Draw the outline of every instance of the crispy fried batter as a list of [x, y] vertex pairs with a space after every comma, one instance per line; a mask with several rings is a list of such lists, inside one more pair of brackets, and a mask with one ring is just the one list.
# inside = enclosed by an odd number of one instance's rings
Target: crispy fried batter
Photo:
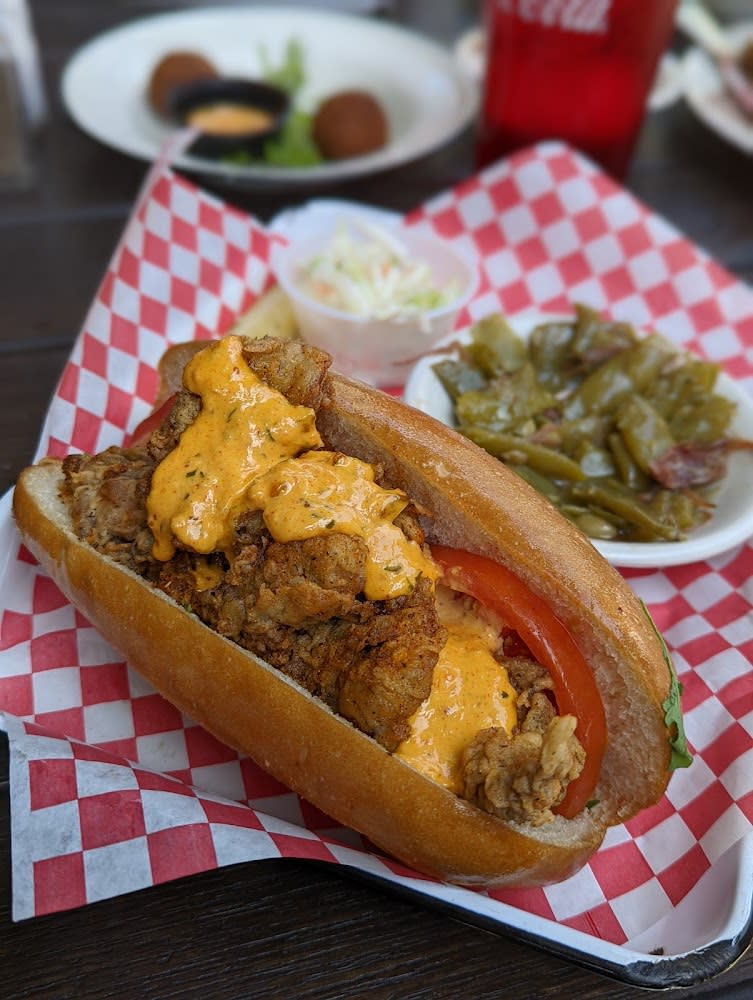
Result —
[[[420, 581], [411, 595], [383, 602], [370, 602], [363, 597], [367, 549], [361, 538], [337, 533], [280, 544], [271, 538], [258, 511], [246, 511], [237, 518], [231, 550], [204, 557], [180, 549], [167, 563], [151, 558], [152, 539], [146, 523], [146, 503], [153, 469], [177, 444], [184, 429], [194, 421], [200, 409], [200, 398], [182, 389], [168, 415], [143, 446], [128, 450], [112, 449], [98, 456], [74, 456], [65, 462], [65, 493], [78, 534], [99, 550], [138, 571], [211, 626], [289, 675], [391, 751], [408, 735], [407, 720], [430, 692], [433, 668], [445, 639], [428, 581]], [[323, 402], [328, 361], [324, 354], [303, 344], [245, 340], [244, 357], [256, 374], [294, 403], [315, 408]], [[407, 536], [421, 545], [424, 536], [416, 518], [407, 510], [396, 521]]]
[[572, 716], [557, 716], [546, 695], [537, 692], [531, 696], [531, 706], [522, 725], [512, 736], [497, 727], [479, 733], [463, 756], [465, 782], [464, 797], [502, 819], [539, 825], [553, 818], [552, 809], [562, 801], [569, 783], [579, 775], [585, 762], [585, 753], [574, 732], [577, 720]]
[[[256, 340], [244, 339], [243, 356], [247, 363], [260, 379], [284, 395], [292, 403], [318, 409], [324, 397], [324, 382], [329, 363], [327, 356], [316, 349], [299, 342], [284, 342], [267, 339]], [[157, 464], [176, 446], [182, 432], [196, 419], [201, 405], [199, 397], [184, 389], [177, 392], [173, 407], [163, 422], [152, 434], [147, 444], [149, 454]], [[187, 361], [193, 355], [187, 355]]]
[[280, 392], [293, 404], [309, 406], [317, 411], [321, 405], [325, 394], [325, 378], [330, 362], [329, 356], [316, 348], [299, 341], [280, 341], [269, 338], [255, 339], [244, 339], [243, 356], [249, 366], [261, 380]]
[[149, 560], [153, 540], [146, 523], [146, 502], [154, 464], [142, 450], [111, 448], [94, 458], [77, 454], [69, 456], [63, 461], [64, 477], [63, 495], [69, 506], [78, 535], [92, 546], [118, 562], [135, 567]]
[[[446, 636], [438, 619], [429, 582], [421, 580], [411, 595], [386, 602], [370, 602], [363, 598], [366, 549], [359, 538], [338, 534], [281, 544], [270, 539], [259, 519], [248, 517], [242, 529], [245, 544], [236, 549], [220, 586], [204, 591], [197, 590], [193, 556], [187, 552], [163, 565], [159, 578], [160, 587], [218, 631], [252, 651], [288, 675], [392, 751], [408, 733], [407, 720], [429, 694], [433, 669]], [[256, 519], [258, 530], [254, 538], [249, 522]]]
[[[395, 750], [409, 734], [408, 721], [430, 691], [434, 667], [446, 639], [429, 581], [421, 577], [411, 594], [386, 601], [368, 601], [364, 595], [367, 549], [361, 538], [336, 532], [286, 543], [273, 541], [259, 511], [244, 511], [236, 518], [232, 546], [207, 557], [180, 548], [166, 563], [153, 558], [146, 509], [152, 474], [199, 412], [200, 398], [182, 389], [166, 419], [144, 444], [128, 449], [112, 448], [97, 456], [74, 455], [64, 461], [65, 484], [62, 491], [78, 534], [96, 549], [135, 570], [221, 634], [247, 648], [295, 680], [389, 750]], [[545, 822], [583, 765], [584, 753], [574, 733], [575, 719], [557, 717], [547, 693], [553, 686], [549, 674], [525, 654], [503, 658], [517, 695], [518, 723], [513, 736], [498, 728], [480, 732], [464, 754], [465, 797], [485, 810], [512, 821]], [[327, 357], [307, 345], [256, 340], [244, 342], [244, 356], [256, 373], [294, 403], [318, 407], [326, 398]], [[406, 537], [421, 545], [425, 538], [414, 509], [410, 505], [394, 521]], [[507, 645], [526, 652], [518, 639]]]

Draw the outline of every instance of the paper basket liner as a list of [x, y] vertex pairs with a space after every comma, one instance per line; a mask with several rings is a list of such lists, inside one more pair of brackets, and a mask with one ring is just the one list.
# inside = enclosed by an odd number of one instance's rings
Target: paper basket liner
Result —
[[[669, 645], [682, 684], [686, 731], [696, 756], [691, 768], [676, 773], [662, 802], [609, 832], [603, 846], [581, 872], [557, 886], [486, 893], [447, 887], [409, 872], [324, 816], [172, 708], [132, 671], [61, 595], [18, 542], [6, 497], [1, 526], [6, 553], [0, 626], [0, 702], [11, 743], [13, 910], [15, 920], [58, 911], [237, 861], [274, 857], [312, 858], [352, 866], [507, 924], [550, 926], [577, 932], [595, 948], [639, 940], [648, 954], [651, 935], [692, 893], [693, 887], [750, 832], [753, 819], [753, 551], [749, 543], [706, 562], [660, 570], [625, 570], [630, 585], [646, 603]], [[458, 325], [500, 309], [511, 315], [531, 308], [562, 313], [579, 301], [640, 327], [655, 327], [676, 343], [716, 361], [749, 390], [753, 390], [753, 292], [583, 157], [557, 142], [526, 149], [428, 201], [405, 217], [475, 251], [483, 260], [481, 285]], [[163, 166], [151, 173], [87, 316], [47, 414], [37, 454], [100, 450], [123, 439], [149, 411], [157, 386], [157, 362], [168, 344], [220, 334], [273, 282], [268, 260], [274, 237], [260, 223]]]

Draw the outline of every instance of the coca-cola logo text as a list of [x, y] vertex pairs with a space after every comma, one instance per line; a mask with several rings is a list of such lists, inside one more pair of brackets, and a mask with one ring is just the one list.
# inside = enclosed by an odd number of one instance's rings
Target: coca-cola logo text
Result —
[[609, 25], [609, 15], [613, 0], [498, 0], [499, 9], [510, 14], [517, 15], [521, 20], [549, 27], [556, 27], [566, 30], [594, 34], [607, 32]]

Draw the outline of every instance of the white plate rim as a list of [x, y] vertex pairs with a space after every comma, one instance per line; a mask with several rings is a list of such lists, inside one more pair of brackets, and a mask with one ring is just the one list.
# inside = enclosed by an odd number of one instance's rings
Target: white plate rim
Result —
[[[265, 41], [264, 30], [301, 37], [305, 48], [318, 36], [347, 32], [370, 51], [381, 50], [389, 42], [410, 53], [410, 58], [401, 60], [403, 78], [390, 62], [390, 77], [405, 83], [410, 76], [419, 89], [414, 91], [415, 100], [428, 101], [431, 87], [452, 95], [452, 103], [442, 103], [443, 114], [421, 114], [421, 128], [405, 129], [383, 149], [361, 157], [302, 168], [228, 164], [184, 154], [175, 159], [172, 165], [238, 185], [299, 185], [342, 180], [395, 167], [431, 153], [459, 134], [472, 120], [478, 104], [478, 94], [449, 51], [436, 42], [395, 23], [375, 20], [367, 16], [306, 7], [264, 5], [247, 8], [223, 6], [153, 14], [120, 24], [89, 39], [69, 58], [61, 76], [61, 96], [69, 116], [84, 132], [105, 145], [147, 162], [155, 159], [170, 129], [148, 109], [140, 87], [146, 87], [146, 65], [152, 66], [163, 52], [190, 47], [205, 53], [226, 72], [238, 72], [213, 50], [212, 38], [217, 41], [225, 30], [238, 38], [246, 31], [251, 68], [258, 43]], [[100, 100], [102, 81], [97, 79], [97, 64], [108, 58], [124, 68], [109, 74], [108, 110], [105, 114]], [[129, 53], [138, 39], [142, 71], [138, 83], [128, 75]], [[143, 100], [134, 128], [128, 114]], [[438, 111], [429, 101], [429, 110]]]
[[653, 85], [647, 100], [646, 108], [647, 112], [658, 112], [666, 109], [678, 101], [682, 94], [682, 73], [680, 59], [671, 52], [665, 52], [660, 60]]
[[[727, 525], [714, 523], [715, 515], [686, 540], [674, 542], [644, 543], [614, 542], [591, 540], [595, 548], [612, 564], [621, 568], [662, 568], [689, 564], [723, 554], [753, 537], [753, 498], [749, 494], [748, 507]], [[440, 342], [436, 350], [420, 359], [411, 370], [405, 384], [403, 398], [405, 402], [447, 423], [445, 417], [449, 410], [449, 401], [430, 367], [439, 360], [453, 354], [441, 349], [468, 340], [471, 326], [457, 330]], [[725, 374], [722, 365], [717, 390], [737, 403], [738, 409], [732, 428], [734, 435], [753, 440], [753, 400], [740, 384]], [[519, 335], [524, 336], [539, 322], [571, 321], [572, 315], [529, 309], [517, 314], [506, 315], [506, 319]], [[745, 474], [745, 465], [752, 466], [753, 454], [737, 453], [731, 455], [727, 476], [716, 499], [720, 504], [725, 494], [737, 482], [752, 479], [753, 467]], [[438, 407], [434, 403], [436, 393], [443, 393], [442, 405]]]
[[[681, 65], [682, 86], [685, 99], [697, 117], [718, 135], [748, 154], [753, 154], [753, 119], [748, 119], [726, 92], [722, 78], [710, 55], [698, 46], [691, 46], [683, 55]], [[753, 37], [753, 21], [744, 21], [729, 27], [727, 34], [734, 49]]]

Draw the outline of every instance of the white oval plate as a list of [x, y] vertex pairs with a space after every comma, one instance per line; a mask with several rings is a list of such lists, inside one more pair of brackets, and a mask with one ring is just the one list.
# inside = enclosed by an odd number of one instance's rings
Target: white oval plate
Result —
[[101, 34], [77, 51], [64, 69], [61, 94], [69, 114], [81, 129], [106, 145], [145, 161], [153, 161], [171, 130], [148, 106], [144, 91], [153, 68], [163, 55], [179, 49], [201, 52], [224, 74], [252, 77], [261, 74], [260, 46], [264, 46], [271, 64], [278, 64], [287, 43], [295, 37], [303, 47], [307, 80], [297, 103], [312, 111], [323, 97], [345, 88], [366, 88], [381, 101], [389, 121], [390, 140], [382, 150], [360, 157], [301, 168], [228, 164], [184, 154], [174, 161], [175, 166], [217, 177], [235, 185], [295, 184], [335, 181], [388, 169], [426, 154], [445, 144], [469, 123], [478, 105], [477, 91], [448, 51], [433, 42], [397, 26], [357, 16], [300, 7], [266, 7], [194, 9], [140, 19]]
[[[682, 62], [682, 78], [685, 97], [697, 117], [720, 136], [748, 154], [753, 154], [753, 120], [744, 114], [727, 91], [721, 76], [711, 56], [703, 50], [694, 46], [685, 53]], [[734, 49], [738, 49], [753, 37], [753, 22], [737, 23], [726, 30]]]
[[[730, 458], [727, 474], [715, 495], [715, 511], [711, 519], [695, 531], [686, 541], [651, 543], [610, 542], [594, 540], [593, 544], [611, 564], [622, 567], [661, 567], [686, 564], [709, 558], [722, 553], [744, 542], [753, 535], [753, 452], [735, 452]], [[454, 355], [451, 349], [445, 352], [439, 350], [420, 359], [411, 371], [402, 396], [406, 402], [450, 426], [454, 423], [451, 401], [431, 367], [440, 360]], [[753, 440], [753, 400], [740, 385], [722, 373], [717, 382], [717, 391], [737, 403], [737, 413], [730, 432], [733, 436]], [[519, 336], [526, 337], [539, 322], [571, 319], [560, 315], [526, 312], [507, 319], [511, 326]], [[447, 346], [470, 341], [470, 329], [453, 333], [445, 342]]]

